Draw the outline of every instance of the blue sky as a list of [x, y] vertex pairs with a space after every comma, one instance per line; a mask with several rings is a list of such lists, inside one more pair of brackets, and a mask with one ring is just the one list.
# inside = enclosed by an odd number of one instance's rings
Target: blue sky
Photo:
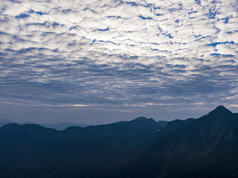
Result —
[[204, 114], [218, 105], [224, 105], [233, 111], [238, 111], [238, 0], [215, 1], [209, 0], [114, 0], [74, 0], [70, 1], [62, 0], [1, 0], [0, 11], [0, 118], [6, 118], [14, 121], [55, 122], [67, 121], [93, 124], [113, 122], [119, 120], [129, 120], [141, 115], [152, 117], [157, 120], [170, 120], [178, 118], [197, 117]]

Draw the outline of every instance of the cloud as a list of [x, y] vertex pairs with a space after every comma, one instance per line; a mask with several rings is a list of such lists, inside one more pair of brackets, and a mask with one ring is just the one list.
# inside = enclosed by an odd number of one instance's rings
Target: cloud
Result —
[[151, 0], [145, 1], [135, 0], [129, 1], [125, 0], [115, 1], [108, 0], [98, 1], [94, 0], [84, 1], [59, 1], [55, 0], [47, 1], [14, 1], [2, 0], [0, 7], [0, 36], [1, 40], [0, 47], [0, 102], [20, 100], [24, 103], [33, 102], [55, 106], [73, 107], [77, 106], [90, 107], [110, 107], [122, 110], [138, 107], [165, 106], [169, 107], [181, 104], [202, 103], [232, 103], [234, 107], [237, 103], [237, 59], [238, 34], [237, 29], [238, 18], [237, 2], [232, 0], [223, 1], [177, 0], [169, 1], [165, 0], [157, 1]]

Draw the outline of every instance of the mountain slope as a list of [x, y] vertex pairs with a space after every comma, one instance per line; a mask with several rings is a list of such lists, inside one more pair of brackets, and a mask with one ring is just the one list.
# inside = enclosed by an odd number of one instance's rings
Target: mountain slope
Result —
[[238, 118], [236, 114], [233, 114], [223, 106], [219, 106], [215, 110], [200, 118], [195, 120], [191, 119], [183, 121], [179, 124], [175, 124], [176, 126], [171, 127], [174, 123], [170, 123], [160, 132], [156, 134], [153, 139], [153, 142], [144, 149], [140, 151], [133, 157], [126, 164], [122, 166], [120, 171], [114, 176], [117, 177], [238, 177]]
[[5, 119], [0, 119], [0, 127], [1, 127], [12, 122], [12, 121]]
[[105, 125], [91, 126], [83, 128], [77, 127], [69, 127], [63, 131], [59, 131], [42, 127], [38, 125], [26, 124], [27, 125], [10, 124], [6, 125], [0, 129], [0, 160], [5, 160], [0, 162], [0, 177], [92, 177], [104, 175], [107, 169], [110, 169], [119, 163], [121, 160], [126, 158], [138, 145], [157, 131], [159, 127], [157, 123], [151, 119], [136, 119], [129, 122], [124, 122]]
[[13, 124], [9, 124], [0, 128], [0, 177], [98, 177], [139, 177], [143, 178], [152, 177], [196, 177], [200, 178], [209, 177], [238, 177], [238, 114], [234, 114], [224, 107], [220, 106], [206, 115], [196, 119], [176, 120], [169, 122], [163, 129], [158, 123], [151, 119], [140, 117], [128, 122], [125, 121], [106, 125], [90, 126], [84, 128], [78, 127], [70, 127], [61, 132], [54, 129], [48, 129], [38, 125], [28, 124], [23, 125]]

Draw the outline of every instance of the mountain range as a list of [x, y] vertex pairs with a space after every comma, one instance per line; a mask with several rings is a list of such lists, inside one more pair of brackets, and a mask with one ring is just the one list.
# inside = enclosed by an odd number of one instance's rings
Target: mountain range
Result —
[[104, 125], [81, 127], [69, 127], [64, 130], [60, 131], [32, 124], [18, 125], [20, 124], [8, 124], [0, 128], [0, 177], [105, 177], [139, 177], [143, 178], [152, 177], [238, 177], [238, 114], [233, 113], [223, 106], [218, 106], [217, 108], [206, 115], [196, 119], [191, 118], [184, 120], [176, 120], [169, 122], [158, 122], [144, 117], [140, 117], [133, 120]]
[[[87, 125], [78, 123], [64, 122], [61, 122], [57, 123], [38, 123], [36, 124], [47, 128], [52, 128], [58, 130], [63, 130], [67, 128], [68, 127], [74, 126], [83, 127], [87, 127], [85, 126]], [[10, 120], [4, 119], [0, 119], [0, 127], [1, 127], [7, 124], [12, 123], [17, 123], [22, 125], [27, 124], [34, 124], [36, 123], [28, 122], [22, 123], [14, 122]]]

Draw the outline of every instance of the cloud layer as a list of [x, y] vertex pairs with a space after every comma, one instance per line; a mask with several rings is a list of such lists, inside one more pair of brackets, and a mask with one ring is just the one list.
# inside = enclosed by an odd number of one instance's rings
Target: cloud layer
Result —
[[238, 0], [221, 1], [217, 0], [133, 0], [129, 1], [117, 0], [83, 0], [77, 1], [49, 0], [45, 1], [37, 0], [2, 0], [0, 6], [0, 100], [1, 104], [7, 103], [40, 107], [69, 108], [81, 107], [86, 108], [108, 109], [126, 112], [135, 112], [143, 108], [159, 108], [165, 105], [167, 109], [176, 109], [186, 110], [190, 107], [199, 106], [200, 109], [209, 105], [225, 104], [231, 107], [238, 107], [238, 67], [237, 63], [238, 49]]

